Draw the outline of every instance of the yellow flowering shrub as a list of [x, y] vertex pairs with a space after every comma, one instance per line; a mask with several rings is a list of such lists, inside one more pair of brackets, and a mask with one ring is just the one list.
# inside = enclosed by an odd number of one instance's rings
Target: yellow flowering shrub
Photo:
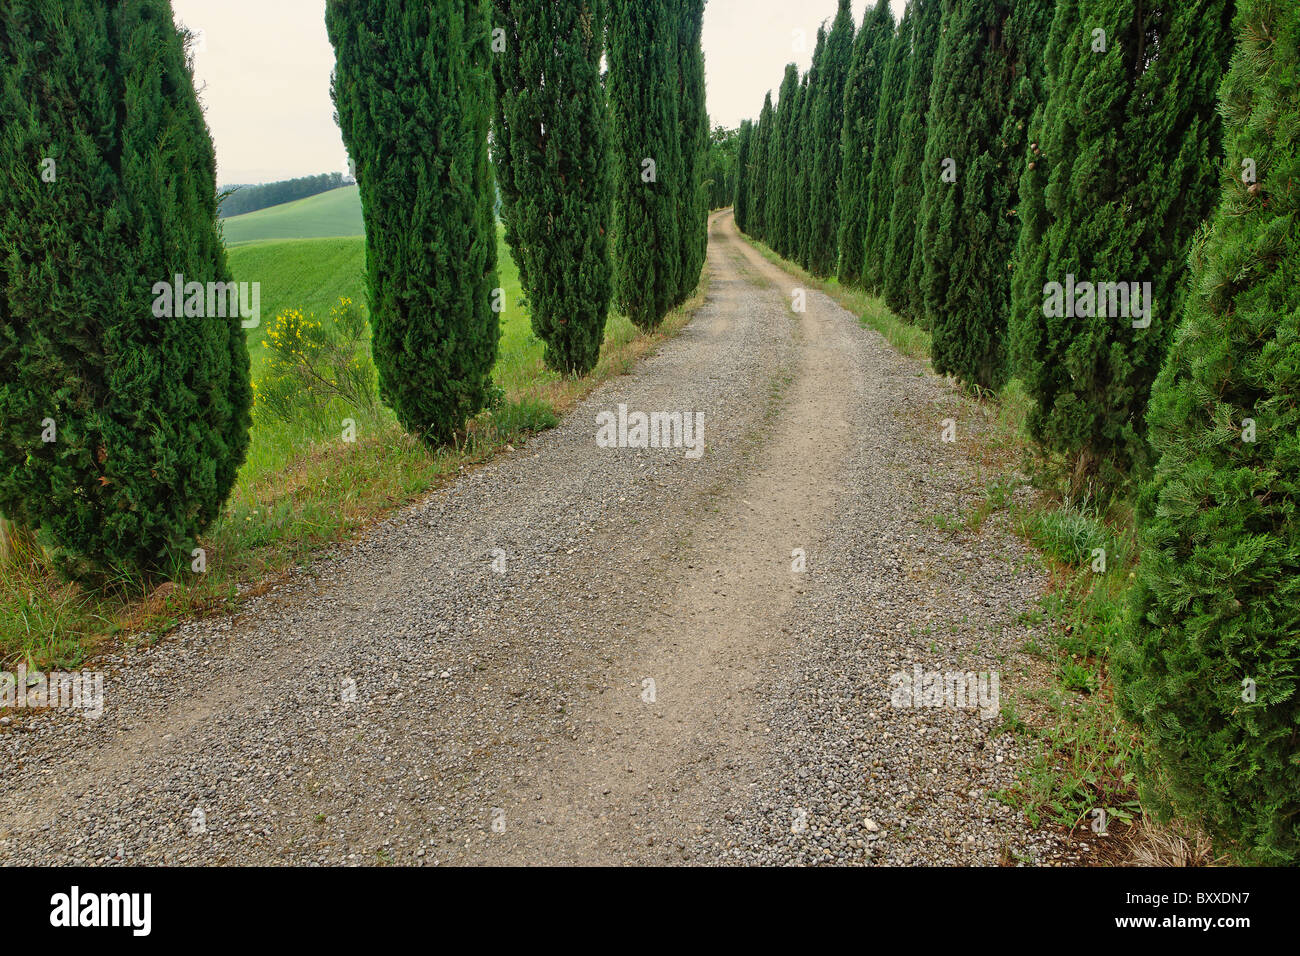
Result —
[[355, 411], [373, 412], [377, 405], [376, 372], [369, 350], [369, 326], [360, 308], [347, 298], [342, 298], [323, 321], [296, 309], [281, 312], [270, 325], [263, 343], [270, 353], [265, 372], [254, 384], [255, 410], [289, 422], [307, 416], [316, 417], [338, 399]]

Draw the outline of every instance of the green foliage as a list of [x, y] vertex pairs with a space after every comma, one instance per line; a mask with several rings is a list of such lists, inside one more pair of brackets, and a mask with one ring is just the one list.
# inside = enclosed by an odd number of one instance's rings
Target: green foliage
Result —
[[1050, 222], [1046, 204], [1051, 161], [1043, 146], [1045, 142], [1044, 129], [1048, 107], [1048, 94], [1062, 70], [1062, 58], [1082, 37], [1079, 13], [1080, 0], [1059, 0], [1044, 51], [1044, 92], [1031, 118], [1019, 190], [1018, 216], [1020, 224], [1012, 283], [1011, 311], [1008, 323], [1008, 351], [1011, 374], [1027, 381], [1031, 379], [1036, 361], [1035, 351], [1038, 347], [1049, 251], [1043, 237]]
[[308, 416], [320, 417], [336, 399], [342, 403], [345, 408], [373, 416], [377, 410], [376, 372], [369, 350], [370, 329], [362, 311], [351, 299], [340, 299], [323, 320], [297, 309], [283, 311], [268, 325], [262, 343], [268, 352], [264, 375], [254, 383], [256, 413], [289, 422]]
[[770, 166], [768, 154], [775, 121], [775, 115], [770, 91], [767, 91], [754, 134], [750, 161], [748, 215], [749, 225], [747, 233], [759, 239], [765, 239], [768, 234], [768, 195]]
[[491, 397], [491, 370], [498, 350], [499, 324], [491, 303], [497, 282], [493, 179], [487, 149], [491, 102], [490, 26], [485, 3], [477, 0], [327, 0], [326, 25], [337, 59], [332, 92], [345, 144], [355, 165], [366, 221], [367, 280], [374, 353], [381, 395], [405, 428], [431, 448], [450, 442]]
[[615, 299], [620, 310], [644, 331], [656, 328], [677, 300], [681, 286], [682, 255], [680, 191], [684, 186], [678, 91], [678, 23], [665, 0], [612, 0], [608, 57], [608, 86], [613, 126], [613, 161], [615, 189]]
[[949, 9], [935, 63], [926, 158], [927, 191], [922, 230], [924, 308], [933, 334], [933, 360], [936, 370], [982, 388], [998, 390], [1007, 379], [1006, 328], [1011, 286], [1010, 263], [1018, 232], [1017, 206], [1021, 150], [1017, 146], [1034, 108], [1033, 91], [1041, 89], [1042, 47], [1054, 4], [1048, 0], [956, 0]]
[[[717, 125], [710, 134], [704, 184], [710, 211], [734, 205], [737, 195], [738, 157], [742, 129], [728, 129]], [[706, 219], [705, 241], [707, 249], [707, 223]], [[749, 125], [747, 120], [742, 126]]]
[[677, 5], [677, 41], [678, 115], [682, 169], [681, 181], [677, 188], [680, 253], [679, 285], [672, 305], [680, 305], [690, 297], [698, 286], [706, 254], [708, 230], [708, 183], [705, 178], [709, 149], [709, 122], [705, 99], [704, 59], [701, 43], [705, 0], [681, 0]]
[[214, 151], [188, 67], [185, 38], [177, 31], [168, 0], [126, 0], [112, 5], [81, 0], [52, 4], [17, 0], [0, 13], [0, 309], [0, 510], [26, 528], [43, 530], [58, 547], [64, 570], [78, 576], [167, 572], [189, 563], [193, 540], [219, 515], [247, 449], [251, 399], [248, 355], [238, 314], [218, 317], [204, 295], [188, 296], [182, 314], [170, 317], [171, 283], [228, 283], [230, 276], [218, 229]]
[[1164, 797], [1257, 863], [1300, 863], [1300, 582], [1300, 285], [1300, 6], [1268, 0], [1242, 0], [1236, 26], [1238, 44], [1221, 95], [1228, 158], [1220, 168], [1219, 208], [1192, 255], [1191, 291], [1166, 364], [1154, 386], [1148, 420], [1158, 463], [1140, 509], [1142, 555], [1133, 602], [1133, 631], [1121, 660], [1125, 711], [1146, 730], [1149, 753], [1145, 768], [1148, 795]]
[[788, 160], [795, 138], [795, 121], [798, 113], [799, 73], [795, 64], [791, 63], [786, 66], [779, 94], [773, 137], [769, 146], [768, 163], [770, 171], [767, 200], [768, 245], [787, 258], [792, 244], [791, 239], [793, 222], [791, 214], [791, 202], [793, 191], [791, 184], [795, 171]]
[[884, 70], [894, 35], [894, 22], [888, 0], [878, 0], [876, 6], [867, 14], [855, 40], [845, 88], [841, 168], [839, 195], [840, 221], [838, 243], [839, 256], [838, 277], [843, 284], [857, 284], [861, 280], [864, 261], [869, 197], [868, 180], [875, 140]]
[[[1046, 158], [1046, 185], [1029, 179], [1030, 188], [1042, 188], [1043, 209], [1030, 212], [1045, 219], [1034, 227], [1039, 247], [1020, 248], [1014, 340], [1021, 373], [1036, 404], [1028, 426], [1045, 449], [1064, 457], [1076, 489], [1106, 494], [1148, 466], [1143, 420], [1151, 385], [1163, 360], [1185, 294], [1187, 257], [1191, 239], [1213, 205], [1221, 132], [1214, 99], [1229, 53], [1233, 0], [1207, 0], [1201, 3], [1082, 0], [1062, 6], [1057, 23], [1068, 17], [1050, 77], [1039, 148]], [[1032, 309], [1032, 289], [1068, 283], [1070, 275], [1079, 283], [1151, 283], [1149, 327], [1133, 327], [1144, 315], [1114, 315], [1085, 303], [1079, 316], [1043, 302]]]
[[913, 251], [917, 248], [918, 224], [927, 180], [923, 173], [930, 91], [934, 58], [939, 43], [942, 12], [941, 0], [913, 0], [910, 9], [915, 22], [912, 53], [909, 59], [906, 93], [900, 114], [898, 138], [892, 174], [892, 193], [883, 281], [883, 295], [890, 308], [899, 315], [915, 322], [921, 317], [920, 275], [913, 276]]
[[839, 200], [844, 112], [844, 91], [853, 50], [854, 28], [850, 0], [839, 0], [838, 10], [827, 38], [814, 89], [809, 137], [812, 162], [809, 186], [810, 205], [807, 267], [814, 276], [829, 276], [836, 268], [839, 225]]
[[600, 81], [604, 15], [601, 0], [495, 0], [495, 25], [505, 31], [504, 49], [492, 54], [497, 94], [492, 148], [502, 200], [501, 211], [506, 237], [530, 303], [534, 332], [546, 345], [546, 364], [563, 373], [585, 374], [594, 367], [599, 356], [611, 295], [609, 141], [605, 95]]
[[737, 137], [735, 184], [733, 203], [734, 218], [738, 229], [747, 233], [751, 227], [754, 139], [755, 126], [751, 120], [743, 120]]
[[913, 9], [909, 6], [905, 11], [897, 32], [891, 41], [883, 73], [867, 185], [867, 201], [864, 230], [864, 257], [862, 269], [862, 284], [871, 292], [879, 291], [883, 283], [893, 196], [891, 188], [901, 112], [904, 106], [913, 36]]
[[824, 43], [824, 34], [820, 31], [813, 67], [803, 78], [798, 95], [798, 113], [794, 125], [788, 158], [793, 170], [789, 180], [788, 198], [791, 211], [790, 236], [790, 259], [806, 267], [810, 240], [810, 232], [808, 220], [810, 204], [809, 187], [809, 173], [812, 156], [808, 152], [810, 118], [817, 63], [821, 56]]

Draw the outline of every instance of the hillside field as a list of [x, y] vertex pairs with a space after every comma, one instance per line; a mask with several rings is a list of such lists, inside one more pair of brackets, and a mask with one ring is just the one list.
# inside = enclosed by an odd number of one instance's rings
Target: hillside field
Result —
[[364, 235], [364, 226], [358, 187], [354, 185], [332, 190], [310, 197], [222, 220], [223, 232], [228, 246], [269, 239], [316, 238]]

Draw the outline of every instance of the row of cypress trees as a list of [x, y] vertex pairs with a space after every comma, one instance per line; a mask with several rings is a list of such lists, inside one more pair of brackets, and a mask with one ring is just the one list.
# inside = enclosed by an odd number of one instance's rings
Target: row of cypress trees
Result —
[[[884, 0], [867, 12], [847, 64], [819, 51], [807, 76], [813, 99], [844, 91], [842, 123], [816, 122], [793, 140], [787, 132], [800, 114], [797, 72], [788, 67], [774, 107], [769, 93], [757, 122], [742, 126], [735, 207], [738, 226], [817, 274], [879, 292], [893, 311], [931, 331], [933, 364], [966, 384], [995, 392], [1016, 376], [1033, 400], [1028, 430], [1064, 472], [1071, 492], [1103, 498], [1137, 489], [1141, 553], [1127, 626], [1115, 649], [1123, 712], [1145, 731], [1144, 786], [1151, 804], [1179, 807], [1252, 858], [1273, 863], [1300, 861], [1300, 664], [1300, 289], [1293, 280], [1300, 267], [1300, 6], [1268, 0], [912, 0], [897, 28]], [[788, 169], [812, 167], [812, 236], [838, 235], [833, 256], [804, 251], [788, 229]], [[838, 209], [824, 199], [839, 145]], [[830, 36], [852, 30], [842, 1]]]
[[[380, 393], [405, 428], [432, 447], [452, 441], [489, 401], [500, 335], [495, 203], [499, 182], [506, 239], [517, 264], [548, 366], [568, 374], [589, 371], [597, 361], [611, 300], [643, 328], [652, 329], [696, 288], [704, 260], [709, 200], [701, 0], [328, 0], [324, 19], [337, 56], [332, 91], [341, 130], [356, 170], [366, 223], [367, 288]], [[21, 528], [50, 532], [70, 573], [173, 572], [189, 561], [194, 540], [220, 513], [248, 449], [252, 398], [242, 316], [190, 303], [188, 289], [232, 281], [218, 227], [214, 148], [198, 101], [183, 33], [176, 28], [169, 0], [67, 1], [12, 0], [0, 10], [0, 474], [0, 512]], [[185, 308], [167, 318], [155, 313], [158, 283], [185, 282]]]
[[[843, 0], [801, 86], [795, 65], [788, 66], [774, 107], [769, 98], [752, 129], [735, 199], [739, 227], [814, 272], [882, 295], [893, 311], [931, 331], [934, 367], [974, 387], [995, 392], [1016, 374], [1037, 401], [1030, 429], [1045, 449], [1069, 461], [1076, 491], [1112, 488], [1148, 464], [1141, 415], [1179, 313], [1188, 243], [1210, 210], [1220, 134], [1214, 96], [1230, 50], [1232, 0], [1190, 4], [1096, 0], [913, 0], [897, 25], [887, 0], [878, 0], [855, 35], [848, 1]], [[1151, 326], [1142, 330], [1102, 316], [1044, 315], [1044, 288], [1072, 277], [1078, 282], [1150, 282], [1155, 305]], [[802, 169], [812, 169], [805, 189], [790, 191]], [[812, 240], [805, 243], [790, 223], [805, 223]], [[811, 123], [803, 124], [803, 99], [812, 100]]]

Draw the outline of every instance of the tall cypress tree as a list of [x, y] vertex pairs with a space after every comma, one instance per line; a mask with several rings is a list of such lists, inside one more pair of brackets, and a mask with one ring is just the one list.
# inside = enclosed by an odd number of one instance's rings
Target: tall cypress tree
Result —
[[[1029, 421], [1031, 432], [1049, 450], [1066, 458], [1075, 492], [1110, 489], [1148, 461], [1142, 420], [1152, 383], [1164, 357], [1185, 292], [1185, 264], [1191, 239], [1214, 202], [1221, 129], [1215, 97], [1230, 51], [1233, 0], [1209, 0], [1196, 4], [1126, 0], [1081, 0], [1074, 40], [1065, 44], [1044, 115], [1043, 151], [1050, 167], [1046, 196], [1045, 257], [1022, 256], [1023, 268], [1044, 261], [1044, 273], [1022, 281], [1045, 290], [1043, 306], [1016, 318], [1037, 326], [1021, 332], [1027, 385], [1036, 402]], [[1137, 283], [1143, 294], [1141, 311], [1117, 298], [1104, 304], [1078, 290], [1099, 283]], [[1065, 303], [1071, 285], [1079, 300]]]
[[0, 16], [0, 305], [0, 510], [28, 529], [43, 528], [58, 546], [65, 571], [96, 576], [115, 571], [165, 572], [190, 563], [194, 538], [219, 515], [246, 453], [252, 400], [247, 349], [238, 306], [210, 284], [232, 281], [217, 224], [214, 152], [169, 0], [69, 0], [56, 4], [14, 0]]
[[787, 128], [783, 154], [787, 169], [784, 206], [788, 216], [786, 230], [784, 256], [797, 261], [800, 224], [800, 169], [801, 133], [800, 126], [803, 114], [803, 103], [807, 85], [806, 78], [801, 80], [795, 89], [792, 114]]
[[768, 200], [770, 173], [770, 164], [768, 159], [775, 118], [771, 92], [767, 91], [755, 131], [751, 154], [750, 197], [749, 217], [751, 222], [749, 234], [758, 239], [766, 241], [768, 236]]
[[743, 120], [740, 127], [737, 151], [735, 189], [733, 201], [734, 218], [737, 228], [747, 234], [751, 229], [750, 214], [752, 200], [751, 167], [754, 136], [754, 123], [749, 120]]
[[790, 178], [793, 171], [790, 167], [791, 131], [797, 111], [797, 96], [799, 88], [799, 74], [795, 64], [787, 64], [780, 88], [772, 140], [769, 145], [768, 160], [770, 171], [767, 220], [769, 235], [766, 242], [783, 257], [788, 253], [791, 222], [788, 188]]
[[492, 105], [489, 10], [482, 0], [326, 0], [326, 26], [336, 54], [333, 94], [343, 138], [355, 166], [366, 224], [367, 287], [380, 392], [405, 428], [432, 448], [450, 442], [469, 418], [487, 405], [499, 339], [499, 320], [492, 307], [496, 276], [495, 190], [487, 145]]
[[923, 174], [929, 100], [934, 58], [939, 43], [942, 15], [942, 0], [912, 0], [911, 8], [915, 20], [913, 50], [909, 62], [906, 97], [900, 115], [898, 141], [892, 176], [893, 188], [883, 290], [886, 302], [895, 313], [917, 322], [920, 313], [919, 278], [912, 278], [913, 257], [927, 178]]
[[925, 306], [933, 330], [932, 357], [936, 369], [973, 385], [998, 390], [1007, 378], [1006, 328], [1011, 282], [1009, 267], [1018, 232], [1016, 207], [1022, 151], [1013, 140], [1027, 124], [1034, 105], [1030, 99], [1016, 100], [1018, 78], [1042, 69], [1041, 45], [1050, 21], [1053, 0], [954, 0], [935, 62], [926, 174], [939, 180], [922, 226]]
[[849, 0], [839, 0], [838, 10], [827, 38], [825, 52], [819, 65], [811, 117], [810, 148], [813, 152], [809, 192], [810, 200], [808, 254], [808, 268], [814, 275], [827, 276], [836, 269], [839, 225], [839, 189], [844, 111], [844, 90], [853, 49], [854, 24]]
[[621, 311], [642, 329], [655, 329], [677, 300], [681, 287], [682, 256], [680, 191], [684, 188], [679, 119], [678, 60], [678, 20], [668, 14], [668, 4], [635, 0], [612, 0], [609, 52], [609, 92], [614, 131], [616, 300]]
[[853, 53], [846, 82], [842, 144], [842, 164], [839, 199], [840, 217], [838, 276], [843, 284], [857, 284], [861, 278], [865, 249], [868, 197], [868, 181], [884, 68], [894, 33], [894, 22], [888, 0], [880, 0], [867, 15], [854, 43]]
[[566, 373], [587, 373], [599, 358], [612, 290], [609, 238], [611, 207], [607, 113], [601, 77], [604, 13], [602, 0], [495, 0], [495, 27], [505, 31], [505, 45], [492, 56], [497, 93], [493, 145], [506, 236], [530, 305], [532, 328], [545, 346], [545, 361], [550, 368]]
[[1042, 332], [1041, 310], [1044, 302], [1044, 286], [1047, 281], [1049, 250], [1043, 238], [1050, 221], [1046, 204], [1051, 164], [1049, 154], [1044, 151], [1044, 127], [1049, 106], [1047, 95], [1062, 70], [1062, 59], [1084, 36], [1079, 19], [1080, 0], [1059, 0], [1044, 51], [1043, 93], [1030, 121], [1019, 190], [1018, 217], [1021, 223], [1014, 265], [1008, 332], [1010, 373], [1027, 382], [1031, 379]]
[[803, 267], [807, 267], [811, 233], [809, 222], [811, 203], [810, 189], [811, 148], [811, 115], [818, 69], [824, 53], [825, 43], [825, 29], [819, 29], [817, 45], [812, 67], [803, 78], [799, 95], [799, 112], [796, 123], [793, 158], [795, 165], [792, 218], [793, 247], [791, 257]]
[[1250, 860], [1270, 865], [1300, 863], [1300, 765], [1296, 744], [1300, 715], [1300, 316], [1300, 6], [1270, 0], [1240, 0], [1237, 26], [1238, 46], [1221, 95], [1227, 143], [1217, 214], [1192, 256], [1191, 289], [1170, 354], [1153, 388], [1148, 419], [1158, 463], [1139, 510], [1142, 549], [1133, 602], [1133, 630], [1118, 656], [1122, 709], [1145, 730], [1144, 790], [1148, 799], [1167, 800]]
[[709, 122], [705, 99], [704, 59], [701, 44], [705, 0], [682, 0], [678, 12], [679, 127], [683, 168], [682, 184], [679, 194], [680, 214], [681, 267], [676, 305], [684, 302], [696, 289], [706, 255], [709, 206], [703, 172], [707, 162], [709, 139]]
[[886, 251], [893, 196], [892, 189], [893, 169], [901, 112], [906, 100], [906, 86], [912, 46], [913, 10], [908, 6], [889, 48], [889, 53], [883, 73], [870, 167], [867, 179], [867, 204], [865, 217], [862, 283], [868, 290], [879, 291], [884, 280]]

